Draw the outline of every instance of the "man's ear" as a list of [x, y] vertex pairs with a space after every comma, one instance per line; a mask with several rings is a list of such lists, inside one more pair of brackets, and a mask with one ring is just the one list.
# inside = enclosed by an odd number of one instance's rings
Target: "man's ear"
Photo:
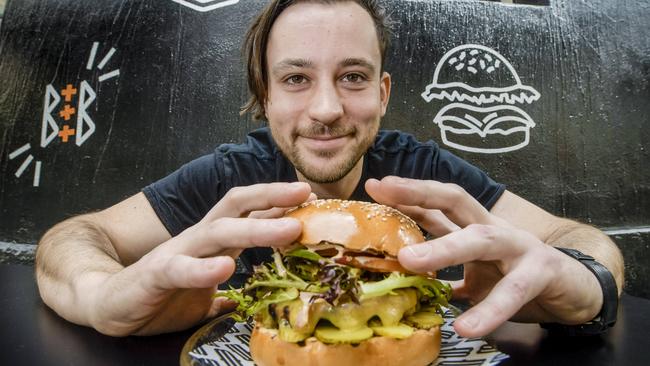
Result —
[[381, 76], [380, 85], [380, 91], [381, 113], [382, 118], [385, 115], [390, 97], [391, 85], [391, 77], [389, 73], [384, 71]]

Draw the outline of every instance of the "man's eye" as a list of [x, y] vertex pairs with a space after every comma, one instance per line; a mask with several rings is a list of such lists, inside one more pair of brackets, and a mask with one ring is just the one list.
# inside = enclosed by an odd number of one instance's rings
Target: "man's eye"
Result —
[[355, 73], [349, 73], [351, 74], [346, 74], [343, 78], [343, 80], [349, 82], [354, 83], [358, 83], [364, 81], [365, 79], [362, 75]]
[[305, 82], [305, 77], [301, 75], [292, 75], [285, 80], [285, 82], [291, 85], [297, 85], [301, 84]]

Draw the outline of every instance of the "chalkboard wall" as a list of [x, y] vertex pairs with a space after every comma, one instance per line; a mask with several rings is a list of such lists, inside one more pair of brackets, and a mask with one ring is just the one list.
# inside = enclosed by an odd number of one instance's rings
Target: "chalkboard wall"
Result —
[[[382, 127], [410, 132], [423, 140], [431, 139], [479, 166], [511, 190], [550, 211], [604, 228], [615, 238], [627, 257], [628, 291], [650, 297], [650, 170], [648, 165], [650, 138], [650, 1], [546, 1], [546, 7], [481, 1], [385, 1], [395, 21], [393, 45], [387, 56], [387, 70], [394, 76], [391, 102]], [[247, 132], [264, 124], [239, 115], [239, 109], [248, 97], [239, 48], [248, 24], [265, 2], [253, 0], [228, 1], [160, 0], [137, 1], [8, 0], [0, 30], [0, 242], [33, 244], [54, 223], [75, 214], [101, 209], [137, 192], [140, 188], [176, 169], [180, 164], [212, 150], [219, 143], [241, 141]]]

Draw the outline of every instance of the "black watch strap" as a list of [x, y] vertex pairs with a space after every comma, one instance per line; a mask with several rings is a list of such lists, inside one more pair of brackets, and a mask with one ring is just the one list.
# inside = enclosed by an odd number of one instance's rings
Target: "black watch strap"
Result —
[[618, 290], [613, 276], [607, 268], [592, 257], [581, 252], [575, 249], [555, 247], [558, 250], [581, 262], [584, 265], [595, 275], [601, 287], [603, 294], [603, 305], [599, 314], [591, 321], [583, 324], [575, 325], [568, 325], [556, 323], [545, 323], [539, 324], [544, 328], [550, 331], [549, 332], [572, 336], [585, 335], [598, 335], [603, 333], [615, 324], [617, 315], [618, 303]]

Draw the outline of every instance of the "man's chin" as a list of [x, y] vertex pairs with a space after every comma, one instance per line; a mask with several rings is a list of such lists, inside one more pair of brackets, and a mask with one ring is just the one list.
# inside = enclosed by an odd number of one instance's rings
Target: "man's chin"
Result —
[[337, 161], [336, 156], [332, 157], [319, 156], [317, 157], [311, 157], [308, 159], [299, 158], [294, 162], [294, 166], [303, 177], [312, 182], [322, 184], [334, 183], [344, 178], [354, 167], [357, 161]]
[[350, 143], [339, 146], [336, 143], [335, 146], [311, 146], [298, 139], [292, 145], [289, 151], [283, 151], [285, 155], [292, 163], [298, 172], [308, 181], [320, 184], [326, 184], [335, 183], [346, 177], [355, 167], [361, 159], [367, 148], [366, 144], [358, 145], [358, 142]]
[[304, 167], [300, 167], [296, 166], [296, 168], [304, 178], [311, 182], [322, 184], [327, 184], [334, 183], [339, 181], [345, 177], [349, 171], [343, 172], [339, 170], [335, 171], [320, 170], [312, 169], [305, 169]]

